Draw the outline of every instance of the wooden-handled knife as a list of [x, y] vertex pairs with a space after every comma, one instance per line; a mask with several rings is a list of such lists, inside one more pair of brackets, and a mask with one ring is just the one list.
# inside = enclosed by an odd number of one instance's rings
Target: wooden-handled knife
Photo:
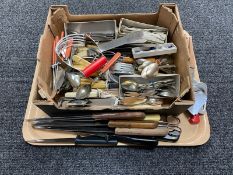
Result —
[[140, 128], [149, 129], [158, 128], [156, 127], [160, 124], [159, 123], [158, 121], [146, 120], [145, 121], [143, 120], [134, 121], [130, 120], [132, 121], [126, 120], [128, 121], [118, 120], [112, 120], [108, 122], [108, 127], [113, 128]]
[[169, 133], [169, 129], [166, 127], [158, 127], [154, 129], [147, 129], [131, 128], [116, 128], [115, 130], [115, 134], [120, 135], [132, 135], [136, 136], [134, 135], [141, 136], [164, 136], [168, 134]]
[[38, 122], [41, 121], [45, 121], [62, 120], [71, 120], [75, 121], [82, 120], [144, 120], [145, 116], [145, 113], [143, 112], [113, 112], [111, 113], [108, 112], [104, 113], [91, 114], [83, 115], [72, 116], [58, 117], [47, 117], [39, 118], [29, 119], [28, 121]]

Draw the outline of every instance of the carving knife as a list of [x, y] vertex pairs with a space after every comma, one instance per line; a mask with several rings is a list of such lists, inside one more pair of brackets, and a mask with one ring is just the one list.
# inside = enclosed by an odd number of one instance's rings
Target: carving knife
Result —
[[42, 118], [30, 119], [27, 121], [38, 121], [54, 119], [55, 120], [62, 120], [66, 118], [66, 119], [71, 120], [130, 120], [143, 120], [145, 117], [145, 113], [143, 112], [115, 112], [111, 113], [102, 113], [94, 114], [82, 115], [74, 116], [56, 117], [50, 117]]
[[45, 120], [35, 120], [31, 122], [33, 128], [40, 128], [38, 129], [54, 127], [60, 128], [59, 127], [65, 128], [74, 127], [101, 127], [120, 128], [136, 128], [151, 129], [156, 128], [159, 126], [166, 126], [169, 124], [166, 122], [162, 122], [150, 120], [112, 120], [108, 121], [84, 120], [65, 120], [67, 119], [60, 120], [62, 119], [56, 120], [52, 119], [49, 119]]
[[175, 130], [170, 131], [166, 136], [162, 137], [154, 137], [134, 136], [118, 135], [112, 134], [114, 135], [104, 134], [97, 134], [85, 136], [79, 136], [79, 135], [75, 138], [64, 138], [44, 139], [29, 140], [26, 142], [33, 143], [73, 143], [78, 146], [116, 146], [118, 142], [129, 144], [154, 147], [158, 145], [158, 141], [171, 142], [175, 142], [179, 139], [180, 135], [180, 131], [173, 129]]
[[55, 126], [39, 126], [39, 125], [34, 127], [35, 129], [50, 130], [58, 131], [73, 132], [90, 133], [103, 133], [114, 134], [115, 132], [116, 131], [112, 128], [104, 127], [93, 127], [85, 126], [69, 127], [71, 126], [67, 127], [63, 127], [65, 126], [60, 127], [59, 125], [59, 127]]
[[65, 126], [59, 125], [61, 126], [51, 125], [36, 125], [32, 127], [36, 129], [54, 130], [72, 132], [76, 132], [95, 133], [108, 133], [120, 135], [137, 136], [164, 136], [168, 134], [169, 133], [169, 129], [165, 126], [160, 126], [156, 128], [151, 129], [135, 128], [113, 128], [98, 126], [80, 126], [82, 125], [76, 126]]
[[130, 136], [126, 136], [110, 135], [106, 134], [102, 135], [98, 135], [94, 134], [96, 135], [80, 136], [75, 137], [77, 138], [63, 138], [45, 139], [29, 140], [26, 142], [33, 143], [73, 143], [77, 146], [117, 146], [118, 142], [122, 142], [123, 143], [136, 145], [147, 146], [157, 146], [158, 144], [158, 142], [156, 138], [150, 137], [146, 137]]

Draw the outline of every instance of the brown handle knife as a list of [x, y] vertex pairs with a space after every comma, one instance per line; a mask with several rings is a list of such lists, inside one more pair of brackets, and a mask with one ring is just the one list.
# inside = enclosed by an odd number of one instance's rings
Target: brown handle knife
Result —
[[145, 117], [145, 113], [141, 112], [117, 112], [115, 113], [110, 113], [96, 114], [92, 115], [93, 118], [97, 120], [124, 120], [128, 119], [135, 120], [143, 120]]
[[169, 133], [169, 129], [166, 127], [158, 127], [154, 129], [146, 129], [130, 128], [116, 128], [115, 130], [115, 134], [120, 135], [130, 135], [147, 136], [164, 136], [168, 134]]
[[158, 121], [131, 121], [116, 120], [112, 120], [108, 122], [108, 127], [113, 128], [138, 128], [149, 129], [153, 129], [157, 127], [159, 123]]

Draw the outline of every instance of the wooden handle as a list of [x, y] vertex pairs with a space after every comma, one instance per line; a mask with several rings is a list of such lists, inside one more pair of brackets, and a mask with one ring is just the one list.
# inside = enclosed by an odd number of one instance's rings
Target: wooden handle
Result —
[[130, 121], [118, 120], [108, 121], [108, 126], [112, 128], [138, 128], [149, 129], [153, 129], [157, 127], [158, 126], [158, 122], [150, 121]]
[[124, 57], [122, 62], [124, 63], [133, 64], [134, 63], [134, 59], [130, 57]]
[[101, 73], [105, 73], [117, 60], [118, 59], [120, 58], [121, 54], [122, 53], [117, 52], [110, 60], [101, 70]]
[[64, 36], [64, 31], [62, 31], [61, 34], [61, 40]]
[[52, 64], [55, 64], [57, 61], [57, 55], [55, 50], [56, 48], [56, 46], [59, 40], [59, 38], [60, 37], [56, 36], [54, 41], [53, 48], [53, 57]]
[[98, 80], [98, 81], [92, 83], [91, 86], [92, 89], [106, 89], [106, 82], [102, 80]]
[[72, 39], [67, 41], [67, 46], [65, 56], [67, 60], [69, 57], [70, 57], [73, 43], [73, 40]]
[[97, 114], [93, 115], [93, 118], [103, 120], [122, 120], [122, 119], [124, 120], [128, 119], [139, 120], [143, 120], [145, 117], [145, 113], [141, 112], [118, 112], [116, 113], [109, 113]]
[[56, 64], [55, 63], [56, 54], [55, 50], [56, 44], [56, 38], [53, 43], [53, 47], [52, 60], [52, 65]]
[[144, 121], [145, 120], [151, 120], [156, 121], [160, 121], [161, 118], [159, 114], [146, 114]]
[[154, 129], [143, 129], [127, 128], [116, 128], [115, 130], [115, 134], [122, 135], [130, 135], [147, 136], [164, 136], [168, 134], [169, 130], [167, 127], [158, 127]]

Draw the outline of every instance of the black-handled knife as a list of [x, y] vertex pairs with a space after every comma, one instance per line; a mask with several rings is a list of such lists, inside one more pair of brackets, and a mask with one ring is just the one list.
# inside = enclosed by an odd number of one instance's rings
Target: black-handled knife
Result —
[[135, 145], [142, 146], [153, 147], [158, 145], [158, 141], [154, 138], [150, 137], [146, 137], [128, 136], [110, 135], [106, 134], [102, 135], [98, 135], [94, 134], [95, 135], [82, 136], [78, 136], [75, 138], [65, 138], [45, 139], [29, 140], [26, 142], [33, 143], [73, 143], [77, 146], [115, 146], [119, 143], [118, 142]]
[[26, 142], [33, 143], [72, 143], [70, 144], [74, 143], [77, 146], [116, 146], [117, 144], [118, 143], [116, 138], [114, 137], [106, 137], [95, 135], [90, 135], [86, 136], [78, 136], [75, 138], [61, 138], [47, 139], [43, 139], [29, 140]]

